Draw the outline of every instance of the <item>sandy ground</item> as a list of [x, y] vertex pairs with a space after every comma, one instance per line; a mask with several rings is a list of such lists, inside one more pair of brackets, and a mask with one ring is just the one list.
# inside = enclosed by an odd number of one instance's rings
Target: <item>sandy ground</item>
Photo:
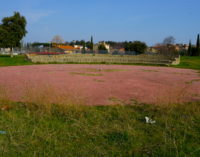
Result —
[[[57, 92], [74, 95], [75, 99], [84, 99], [87, 104], [92, 105], [103, 105], [119, 103], [121, 102], [126, 103], [137, 100], [137, 101], [147, 103], [166, 103], [192, 101], [200, 101], [200, 73], [194, 70], [163, 67], [140, 66], [120, 65], [71, 65], [65, 64], [61, 65], [57, 64], [58, 65], [43, 65], [23, 66], [1, 67], [0, 70], [0, 83], [1, 91], [5, 87], [10, 98], [19, 101], [27, 93], [27, 89], [31, 90], [33, 88], [38, 89], [34, 91], [37, 91], [47, 86]], [[48, 92], [48, 97], [54, 97], [53, 90], [51, 95]], [[44, 96], [46, 91], [44, 89]]]

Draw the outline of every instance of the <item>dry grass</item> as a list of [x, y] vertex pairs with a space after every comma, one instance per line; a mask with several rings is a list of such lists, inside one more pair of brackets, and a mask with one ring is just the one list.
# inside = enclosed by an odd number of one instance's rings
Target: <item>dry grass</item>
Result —
[[192, 100], [192, 94], [188, 91], [190, 90], [190, 86], [188, 85], [186, 85], [182, 87], [178, 86], [174, 86], [167, 89], [162, 89], [162, 88], [159, 90], [154, 98], [155, 98], [154, 103], [155, 101], [155, 105], [169, 106], [173, 104], [181, 104], [189, 101]]
[[21, 102], [26, 105], [25, 106], [31, 110], [33, 109], [36, 110], [43, 111], [49, 113], [51, 112], [55, 105], [61, 110], [66, 110], [64, 109], [70, 106], [81, 106], [86, 104], [86, 100], [80, 94], [80, 93], [72, 91], [69, 91], [57, 89], [48, 83], [40, 85], [32, 83], [28, 82], [30, 83], [26, 83], [24, 91], [23, 96], [21, 99]]
[[0, 105], [6, 105], [10, 104], [10, 98], [8, 92], [9, 94], [8, 88], [4, 86], [0, 85]]
[[200, 79], [194, 79], [188, 82], [185, 82], [185, 85], [179, 86], [181, 85], [176, 85], [172, 86], [167, 89], [162, 89], [161, 87], [154, 98], [155, 105], [160, 105], [168, 107], [173, 106], [174, 104], [178, 105], [190, 102], [196, 102], [200, 101], [200, 98], [198, 94], [192, 92], [193, 90], [191, 85], [195, 82], [199, 82], [200, 80]]
[[[22, 98], [19, 98], [20, 102], [24, 103], [27, 107], [36, 109], [43, 110], [46, 112], [51, 112], [53, 105], [55, 104], [61, 108], [65, 108], [67, 106], [78, 106], [87, 105], [87, 99], [80, 95], [82, 94], [76, 91], [81, 91], [79, 90], [65, 90], [57, 89], [54, 87], [49, 83], [48, 82], [44, 84], [39, 84], [31, 82], [25, 82], [25, 88], [21, 90], [23, 91]], [[198, 97], [198, 95], [192, 94], [190, 92], [190, 85], [188, 82], [188, 84], [181, 88], [178, 86], [171, 87], [167, 89], [164, 89], [160, 88], [160, 89], [155, 95], [152, 101], [153, 103], [151, 104], [166, 106], [170, 106], [173, 104], [181, 104], [186, 102], [191, 101]], [[8, 88], [0, 86], [0, 101], [1, 105], [6, 105], [11, 104]], [[128, 104], [133, 101], [125, 100], [121, 100], [117, 98], [111, 96], [109, 98], [109, 104]], [[94, 79], [94, 81], [99, 82], [104, 82], [104, 80]], [[198, 80], [194, 80], [191, 82], [195, 82]]]
[[[50, 157], [57, 156], [139, 156], [164, 156], [168, 157], [175, 156], [190, 156], [199, 157], [200, 149], [199, 137], [200, 103], [177, 104], [171, 102], [175, 101], [178, 103], [189, 93], [186, 91], [187, 87], [180, 89], [173, 89], [160, 93], [162, 97], [158, 97], [157, 105], [149, 105], [137, 103], [134, 99], [130, 105], [123, 105], [122, 101], [112, 96], [109, 100], [119, 105], [105, 106], [85, 106], [83, 100], [78, 93], [60, 92], [52, 86], [47, 83], [39, 86], [33, 83], [27, 82], [23, 102], [14, 104], [16, 107], [7, 112], [5, 106], [0, 113], [0, 130], [6, 131], [7, 135], [0, 135], [0, 156], [16, 156], [16, 151], [18, 156], [41, 156], [45, 155]], [[157, 121], [153, 125], [145, 123], [145, 115]], [[1, 96], [1, 100], [5, 100], [9, 98], [6, 93], [6, 88], [2, 88]], [[167, 96], [161, 94], [166, 94], [172, 92]]]

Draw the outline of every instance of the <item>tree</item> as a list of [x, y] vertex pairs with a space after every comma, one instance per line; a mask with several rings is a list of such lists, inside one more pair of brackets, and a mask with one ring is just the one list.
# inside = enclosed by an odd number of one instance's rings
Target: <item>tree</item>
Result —
[[125, 45], [124, 47], [126, 51], [132, 51], [136, 52], [140, 54], [144, 53], [146, 51], [147, 47], [146, 43], [139, 41], [136, 41], [132, 42], [125, 42], [124, 46]]
[[191, 52], [191, 56], [197, 56], [197, 50], [195, 46], [193, 46]]
[[6, 45], [8, 45], [7, 41], [8, 33], [2, 26], [1, 24], [0, 27], [0, 47], [3, 48], [7, 48], [8, 46]]
[[91, 36], [90, 48], [93, 52], [94, 48], [93, 37], [93, 36]]
[[199, 35], [198, 33], [196, 46], [197, 49], [200, 48], [200, 44]]
[[197, 37], [196, 50], [196, 55], [199, 56], [200, 56], [200, 44], [199, 33]]
[[83, 46], [82, 53], [85, 54], [86, 52], [86, 45], [84, 44]]
[[140, 53], [140, 54], [145, 52], [147, 48], [147, 47], [146, 43], [138, 41], [134, 41], [136, 42], [133, 42], [133, 50], [136, 52]]
[[86, 44], [84, 40], [82, 40], [82, 47], [83, 45], [82, 53], [85, 54], [86, 52]]
[[175, 38], [172, 36], [168, 36], [170, 37], [166, 37], [163, 41], [163, 44], [166, 45], [173, 45], [175, 42]]
[[85, 41], [85, 46], [90, 49], [91, 45], [91, 43], [92, 42], [88, 41], [86, 43]]
[[64, 42], [64, 41], [61, 36], [57, 35], [55, 35], [52, 40], [52, 43], [59, 44], [65, 43]]
[[161, 54], [167, 56], [177, 56], [178, 55], [178, 51], [177, 53], [176, 49], [174, 45], [167, 45], [162, 44], [158, 45], [158, 48], [157, 49], [159, 54]]
[[2, 19], [2, 24], [0, 26], [0, 46], [4, 48], [11, 48], [11, 52], [13, 47], [19, 47], [21, 46], [21, 42], [20, 42], [22, 39], [26, 34], [27, 33], [26, 28], [26, 24], [27, 24], [26, 20], [24, 16], [21, 16], [19, 12], [14, 12], [14, 15], [10, 17], [6, 17]]
[[161, 44], [157, 45], [157, 47], [158, 53], [163, 55], [170, 56], [175, 56], [179, 55], [178, 51], [176, 50], [176, 46], [174, 45], [175, 43], [175, 38], [173, 36], [169, 36], [169, 37], [164, 38], [163, 42]]
[[191, 41], [190, 39], [188, 50], [187, 56], [192, 56], [192, 46]]
[[71, 46], [78, 45], [84, 46], [85, 44], [85, 40], [79, 40], [81, 41], [77, 40], [74, 40], [69, 43]]

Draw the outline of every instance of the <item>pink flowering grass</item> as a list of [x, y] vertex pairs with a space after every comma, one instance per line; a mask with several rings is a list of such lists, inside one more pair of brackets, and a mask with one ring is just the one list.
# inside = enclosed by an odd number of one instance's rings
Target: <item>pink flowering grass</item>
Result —
[[153, 104], [167, 104], [187, 102], [198, 101], [200, 100], [200, 77], [198, 72], [194, 70], [163, 67], [134, 66], [124, 65], [72, 65], [69, 64], [65, 65], [41, 65], [9, 67], [4, 67], [0, 68], [1, 71], [0, 76], [0, 84], [6, 88], [8, 97], [14, 101], [34, 101], [38, 103], [44, 102], [49, 104], [52, 103], [59, 103], [64, 104], [66, 100], [73, 99], [73, 101], [85, 101], [81, 104], [90, 105], [107, 105], [119, 103], [130, 103], [130, 100], [134, 100], [142, 103]]

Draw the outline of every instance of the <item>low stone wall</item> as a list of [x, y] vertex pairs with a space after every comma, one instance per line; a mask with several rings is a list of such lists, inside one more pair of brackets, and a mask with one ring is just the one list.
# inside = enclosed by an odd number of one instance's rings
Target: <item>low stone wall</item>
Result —
[[41, 55], [27, 54], [28, 59], [29, 59], [34, 63], [96, 63], [119, 64], [155, 64], [164, 65], [179, 64], [180, 60], [170, 59], [169, 57], [157, 55], [139, 55], [135, 56], [127, 55], [119, 56], [121, 55], [106, 55], [94, 54], [96, 55], [88, 54], [72, 54], [52, 55]]
[[176, 65], [180, 64], [180, 54], [179, 57], [175, 58], [173, 62], [172, 61], [171, 65]]

